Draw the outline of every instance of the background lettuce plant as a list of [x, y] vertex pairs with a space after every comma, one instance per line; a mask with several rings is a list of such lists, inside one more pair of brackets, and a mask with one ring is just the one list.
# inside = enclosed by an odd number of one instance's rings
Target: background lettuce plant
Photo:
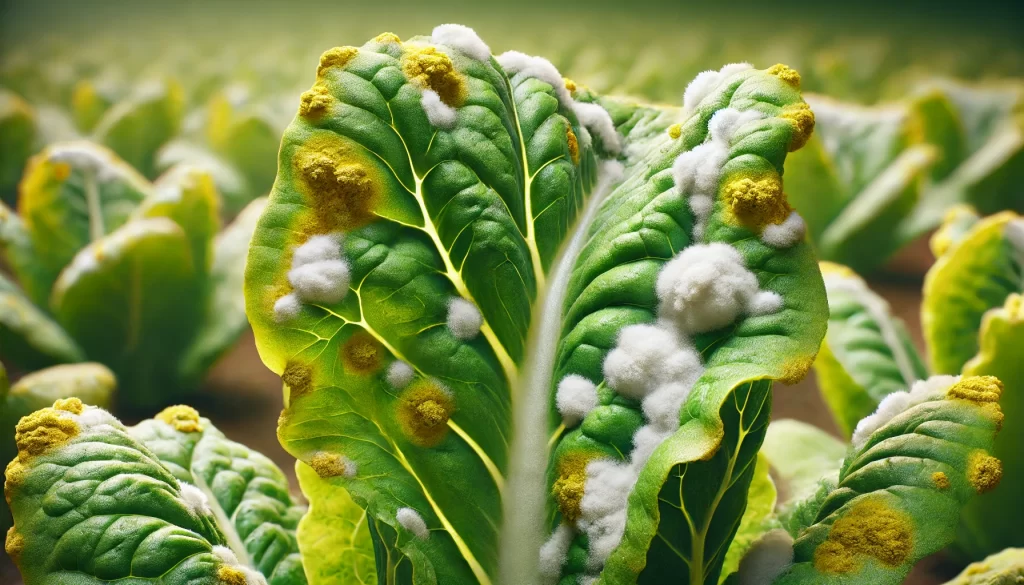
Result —
[[18, 285], [0, 275], [0, 354], [23, 372], [55, 364], [92, 360], [108, 365], [126, 391], [118, 395], [119, 404], [140, 407], [165, 403], [177, 395], [195, 388], [205, 372], [247, 327], [241, 288], [246, 246], [264, 201], [255, 202], [219, 236], [218, 195], [209, 174], [195, 167], [179, 166], [150, 183], [112, 152], [91, 142], [54, 144], [33, 158], [22, 182], [17, 214], [0, 207], [0, 247], [18, 280]]
[[1023, 437], [1017, 421], [1024, 417], [1024, 406], [1018, 387], [1024, 375], [1018, 349], [1024, 337], [1024, 314], [1021, 293], [1024, 289], [1024, 219], [1010, 211], [982, 218], [970, 208], [960, 207], [950, 210], [941, 229], [932, 237], [931, 247], [938, 260], [925, 277], [922, 323], [930, 370], [917, 353], [902, 324], [891, 315], [887, 304], [850, 270], [837, 265], [823, 265], [830, 309], [829, 329], [815, 364], [819, 386], [841, 429], [856, 438], [855, 422], [880, 405], [902, 400], [904, 390], [929, 374], [993, 375], [1004, 381], [1008, 389], [1002, 401], [1007, 421], [993, 451], [1004, 463], [1004, 487], [966, 506], [956, 548], [967, 559], [976, 560], [1010, 546], [1021, 545], [1021, 532], [1011, 514], [1006, 514], [1024, 480], [1024, 465], [1018, 451]]

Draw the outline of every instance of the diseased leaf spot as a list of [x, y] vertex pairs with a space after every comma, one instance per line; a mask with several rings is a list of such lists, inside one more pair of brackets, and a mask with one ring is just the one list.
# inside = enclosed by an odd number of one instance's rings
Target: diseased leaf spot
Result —
[[681, 135], [682, 128], [680, 124], [677, 123], [670, 126], [667, 130], [669, 137], [674, 140], [678, 139]]
[[283, 383], [288, 386], [292, 397], [296, 397], [308, 393], [312, 388], [312, 372], [310, 367], [304, 364], [292, 362], [287, 365], [281, 377]]
[[26, 476], [26, 470], [20, 459], [16, 458], [7, 464], [5, 471], [5, 481], [4, 488], [6, 501], [10, 506], [12, 496], [15, 489], [23, 484]]
[[247, 580], [244, 572], [237, 568], [225, 565], [222, 565], [217, 572], [217, 576], [220, 582], [224, 585], [247, 585]]
[[931, 477], [932, 481], [938, 489], [945, 490], [949, 488], [951, 484], [947, 476], [944, 472], [938, 471], [932, 474]]
[[421, 515], [412, 508], [405, 507], [397, 509], [396, 519], [401, 526], [410, 532], [417, 538], [421, 540], [426, 540], [429, 536], [429, 529]]
[[31, 456], [39, 455], [54, 447], [64, 444], [78, 434], [80, 429], [76, 421], [62, 411], [55, 408], [44, 408], [22, 418], [17, 425], [15, 438], [20, 460], [25, 461]]
[[363, 226], [373, 218], [371, 210], [377, 195], [377, 190], [367, 167], [354, 157], [349, 148], [336, 137], [317, 136], [308, 140], [306, 144], [294, 157], [293, 165], [300, 179], [301, 190], [313, 210], [315, 224], [305, 231], [315, 233], [331, 233], [339, 231], [348, 231]]
[[874, 557], [887, 566], [896, 567], [906, 562], [913, 548], [913, 533], [910, 520], [905, 514], [893, 509], [883, 502], [876, 499], [867, 499], [854, 504], [845, 514], [834, 523], [826, 540], [819, 545], [814, 553], [814, 567], [820, 571], [827, 573], [849, 573], [858, 569], [864, 556]]
[[20, 565], [20, 559], [24, 546], [24, 537], [12, 526], [7, 533], [5, 543], [5, 549], [7, 553], [16, 564]]
[[563, 519], [570, 524], [575, 523], [581, 514], [581, 504], [584, 494], [587, 475], [586, 468], [589, 462], [595, 458], [595, 454], [584, 452], [572, 452], [561, 457], [557, 465], [556, 471], [557, 475], [551, 489], [553, 495]]
[[317, 83], [311, 88], [301, 94], [299, 110], [299, 114], [304, 117], [311, 118], [317, 118], [323, 115], [328, 109], [334, 99], [327, 87], [321, 83]]
[[734, 216], [745, 225], [757, 228], [761, 228], [769, 224], [779, 224], [785, 221], [792, 210], [783, 192], [781, 178], [773, 173], [758, 177], [746, 177], [734, 179], [727, 183], [724, 190], [724, 201]]
[[312, 457], [309, 464], [320, 477], [325, 479], [333, 477], [342, 477], [351, 478], [355, 476], [357, 469], [357, 464], [346, 457], [337, 454], [325, 452], [317, 452]]
[[59, 399], [54, 403], [53, 407], [58, 410], [69, 412], [76, 415], [80, 415], [84, 409], [82, 401], [75, 397], [64, 399]]
[[995, 376], [967, 376], [951, 386], [948, 390], [947, 395], [952, 398], [967, 400], [977, 404], [998, 403], [1003, 390], [1003, 383]]
[[1001, 460], [989, 455], [984, 450], [977, 450], [968, 458], [967, 475], [968, 480], [977, 493], [981, 494], [990, 491], [999, 485], [1003, 472]]
[[346, 372], [361, 375], [369, 375], [379, 370], [382, 362], [382, 348], [379, 342], [370, 334], [363, 331], [359, 331], [351, 336], [341, 347], [340, 353]]
[[343, 67], [349, 63], [358, 53], [358, 48], [350, 46], [335, 47], [324, 52], [320, 58], [317, 73], [318, 78], [322, 76], [328, 69], [336, 67]]
[[155, 418], [171, 426], [176, 430], [182, 432], [200, 432], [203, 430], [198, 411], [191, 407], [186, 405], [177, 405], [166, 408], [158, 414]]
[[569, 78], [563, 78], [565, 88], [570, 92], [576, 92], [578, 88], [577, 84], [573, 80]]
[[792, 152], [798, 150], [804, 146], [810, 138], [813, 132], [815, 125], [815, 116], [809, 105], [805, 102], [799, 102], [784, 107], [781, 117], [790, 122], [792, 129], [792, 133], [786, 149]]
[[423, 89], [431, 89], [437, 93], [443, 103], [451, 107], [460, 107], [466, 99], [467, 91], [466, 84], [463, 76], [456, 71], [450, 57], [431, 46], [407, 48], [402, 57], [401, 64], [403, 72], [408, 79]]
[[372, 41], [379, 44], [400, 44], [402, 39], [393, 33], [389, 32], [385, 32], [377, 36]]
[[440, 443], [446, 435], [448, 430], [447, 423], [454, 409], [454, 400], [449, 390], [436, 381], [422, 380], [408, 387], [402, 394], [398, 407], [398, 419], [405, 433], [411, 442], [421, 447], [433, 447]]
[[795, 70], [782, 63], [778, 63], [767, 70], [768, 74], [774, 75], [795, 89], [799, 89], [801, 82], [801, 75]]
[[571, 126], [568, 123], [566, 127], [567, 143], [570, 157], [574, 165], [578, 165], [580, 161], [580, 156], [578, 139]]

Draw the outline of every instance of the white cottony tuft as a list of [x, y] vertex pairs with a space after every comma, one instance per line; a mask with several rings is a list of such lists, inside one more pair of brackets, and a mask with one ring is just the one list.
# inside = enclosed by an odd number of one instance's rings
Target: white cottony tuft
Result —
[[565, 377], [558, 384], [556, 395], [556, 406], [566, 426], [573, 426], [584, 418], [599, 403], [595, 385], [589, 380], [579, 375], [572, 374]]
[[212, 552], [223, 564], [241, 571], [245, 575], [246, 581], [246, 585], [267, 585], [266, 579], [261, 573], [241, 564], [232, 550], [225, 546], [217, 545], [213, 547]]
[[485, 62], [489, 60], [491, 53], [490, 49], [472, 28], [458, 24], [443, 24], [434, 28], [431, 35], [431, 42], [454, 48], [476, 60]]
[[471, 340], [479, 334], [483, 321], [482, 315], [476, 305], [469, 301], [460, 297], [456, 297], [451, 300], [448, 307], [447, 324], [448, 328], [454, 336], [462, 340]]
[[726, 108], [716, 112], [711, 118], [708, 125], [709, 135], [712, 140], [720, 142], [728, 146], [734, 141], [738, 130], [746, 124], [758, 120], [764, 119], [767, 115], [757, 110], [749, 110], [743, 111], [732, 108]]
[[688, 379], [694, 371], [701, 368], [699, 357], [690, 347], [683, 344], [679, 338], [670, 331], [654, 325], [631, 325], [620, 330], [615, 348], [604, 358], [603, 371], [609, 386], [621, 395], [637, 399], [641, 399], [662, 385], [678, 379]]
[[578, 523], [579, 528], [587, 533], [589, 548], [588, 570], [598, 571], [620, 542], [625, 529], [626, 517], [626, 503], [637, 478], [637, 472], [627, 463], [622, 463], [606, 459], [599, 459], [590, 462], [587, 466], [584, 493], [580, 506], [581, 513]]
[[775, 248], [788, 248], [802, 241], [806, 232], [806, 223], [796, 211], [792, 211], [781, 224], [768, 224], [763, 230], [760, 237], [764, 243]]
[[404, 507], [397, 510], [396, 518], [400, 525], [410, 532], [419, 539], [424, 540], [429, 537], [429, 531], [424, 520], [421, 515], [411, 508]]
[[540, 564], [539, 568], [543, 583], [550, 585], [557, 583], [567, 559], [567, 554], [573, 538], [574, 532], [568, 524], [560, 524], [551, 536], [540, 549]]
[[725, 79], [733, 74], [754, 68], [749, 63], [736, 63], [723, 66], [719, 71], [709, 70], [698, 74], [690, 83], [685, 90], [683, 98], [683, 113], [687, 116], [691, 115], [700, 102], [706, 97]]
[[874, 413], [862, 419], [857, 425], [852, 436], [852, 444], [857, 449], [862, 448], [867, 442], [872, 434], [884, 426], [895, 417], [912, 407], [926, 400], [933, 391], [951, 386], [959, 380], [960, 376], [938, 375], [914, 383], [909, 392], [905, 391], [894, 392], [882, 399]]
[[275, 321], [279, 323], [293, 319], [300, 313], [302, 306], [301, 301], [295, 293], [290, 293], [281, 297], [275, 302], [274, 309], [274, 315]]
[[560, 103], [566, 108], [572, 108], [574, 104], [570, 92], [566, 89], [564, 79], [554, 65], [544, 58], [532, 56], [516, 51], [508, 51], [496, 57], [497, 61], [510, 77], [516, 74], [521, 74], [538, 79], [552, 86]]
[[783, 529], [775, 529], [766, 533], [753, 543], [741, 560], [738, 569], [738, 585], [770, 585], [793, 564], [794, 556], [793, 539], [788, 532]]
[[687, 334], [706, 332], [718, 329], [733, 323], [748, 307], [750, 301], [758, 291], [758, 282], [756, 276], [746, 268], [739, 252], [730, 245], [722, 243], [692, 245], [664, 265], [658, 277], [655, 289], [660, 300], [659, 315], [677, 325]]
[[196, 486], [186, 482], [179, 481], [178, 484], [183, 500], [191, 511], [198, 516], [210, 516], [212, 513], [206, 494]]
[[647, 421], [657, 429], [663, 431], [675, 431], [679, 425], [680, 410], [694, 384], [703, 371], [697, 353], [693, 351], [696, 367], [686, 372], [686, 377], [670, 382], [659, 387], [642, 400], [642, 409]]
[[415, 374], [413, 368], [407, 363], [398, 359], [390, 365], [386, 372], [386, 379], [389, 385], [397, 389], [401, 389], [407, 386], [412, 380]]
[[457, 119], [457, 113], [455, 109], [443, 102], [438, 94], [433, 90], [429, 89], [425, 89], [422, 94], [421, 103], [429, 121], [432, 126], [442, 129], [450, 129], [455, 126]]
[[573, 109], [582, 125], [589, 129], [600, 138], [603, 146], [612, 154], [618, 154], [621, 150], [621, 140], [607, 111], [598, 104], [578, 102], [574, 102]]
[[[633, 437], [633, 450], [630, 454], [630, 462], [634, 471], [638, 472], [644, 466], [651, 455], [658, 446], [673, 433], [675, 429], [669, 430], [661, 430], [653, 425], [646, 425], [637, 430]], [[673, 423], [678, 427], [678, 415]]]
[[104, 409], [95, 407], [87, 406], [84, 410], [77, 418], [78, 424], [83, 428], [91, 428], [103, 425], [109, 425], [120, 428], [120, 421]]
[[340, 247], [344, 238], [343, 234], [337, 233], [326, 235], [315, 235], [307, 239], [305, 243], [294, 250], [292, 258], [292, 266], [294, 267], [306, 265], [322, 261], [337, 260], [340, 256]]
[[224, 564], [231, 566], [239, 566], [240, 564], [234, 552], [228, 547], [220, 545], [215, 545], [212, 551], [215, 556]]
[[773, 291], [759, 291], [749, 300], [747, 311], [749, 315], [762, 315], [774, 313], [783, 308], [783, 300], [780, 294]]

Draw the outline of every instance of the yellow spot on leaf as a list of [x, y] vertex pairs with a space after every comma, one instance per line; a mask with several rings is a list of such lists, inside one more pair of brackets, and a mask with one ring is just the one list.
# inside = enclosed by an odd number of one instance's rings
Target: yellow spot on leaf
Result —
[[565, 88], [570, 92], [575, 92], [578, 88], [576, 83], [571, 79], [567, 78], [563, 78]]
[[438, 94], [442, 102], [451, 107], [457, 107], [461, 106], [467, 95], [466, 83], [462, 75], [456, 71], [450, 57], [431, 46], [407, 48], [401, 59], [402, 70], [408, 79], [423, 89], [431, 89]]
[[324, 52], [320, 58], [317, 73], [318, 78], [322, 76], [328, 69], [335, 67], [343, 67], [355, 57], [358, 53], [358, 48], [350, 46], [343, 47], [335, 47]]
[[59, 410], [69, 412], [76, 415], [80, 415], [82, 413], [84, 406], [80, 399], [73, 397], [65, 399], [59, 399], [54, 403], [53, 408]]
[[972, 206], [964, 204], [958, 204], [951, 207], [945, 211], [942, 225], [938, 228], [929, 241], [929, 246], [933, 255], [937, 258], [945, 254], [952, 246], [954, 242], [954, 236], [958, 231], [958, 224], [971, 218], [978, 219], [978, 213]]
[[795, 70], [782, 63], [778, 63], [767, 70], [767, 73], [777, 76], [780, 79], [791, 86], [796, 89], [800, 89], [801, 79], [800, 74]]
[[760, 229], [769, 224], [781, 224], [792, 210], [783, 192], [781, 178], [773, 173], [756, 178], [746, 177], [734, 179], [724, 186], [724, 201], [734, 216], [743, 224], [756, 229]]
[[681, 135], [681, 124], [676, 123], [670, 126], [667, 130], [669, 137], [674, 140], [678, 139]]
[[810, 369], [815, 359], [816, 355], [810, 355], [808, 356], [801, 356], [787, 361], [783, 366], [783, 371], [779, 377], [779, 381], [785, 384], [795, 384], [803, 380]]
[[441, 443], [448, 431], [447, 423], [454, 409], [454, 401], [449, 391], [433, 380], [420, 380], [407, 388], [400, 397], [398, 407], [398, 419], [405, 433], [411, 442], [420, 446], [431, 447]]
[[24, 537], [12, 526], [7, 533], [5, 543], [5, 549], [7, 553], [16, 564], [20, 564], [20, 558], [24, 548]]
[[217, 575], [219, 581], [224, 585], [247, 585], [247, 580], [244, 572], [237, 568], [225, 565], [221, 565], [218, 570]]
[[310, 465], [322, 479], [341, 476], [346, 473], [347, 469], [344, 458], [336, 454], [324, 452], [318, 452], [310, 459]]
[[337, 140], [321, 137], [309, 138], [293, 159], [293, 165], [299, 177], [300, 187], [313, 211], [313, 224], [303, 231], [310, 233], [329, 233], [337, 231], [348, 231], [363, 226], [373, 218], [371, 210], [377, 194], [377, 189], [368, 169], [362, 162], [353, 156], [348, 148]]
[[25, 461], [32, 456], [39, 455], [54, 447], [62, 445], [77, 435], [80, 429], [76, 421], [62, 411], [52, 408], [44, 408], [22, 418], [17, 424], [15, 438], [17, 446], [19, 459]]
[[991, 403], [998, 403], [1003, 390], [1003, 383], [996, 376], [966, 376], [947, 390], [947, 395], [952, 398], [967, 400], [978, 404]]
[[26, 469], [19, 458], [15, 458], [7, 464], [5, 471], [5, 481], [4, 488], [6, 502], [10, 505], [14, 489], [23, 485], [26, 473]]
[[54, 178], [58, 181], [64, 182], [70, 177], [71, 171], [71, 166], [66, 162], [57, 162], [52, 164], [52, 170]]
[[340, 352], [343, 363], [347, 372], [362, 375], [372, 374], [380, 368], [383, 349], [379, 342], [369, 334], [362, 330], [352, 335], [342, 346]]
[[284, 371], [281, 376], [282, 382], [287, 385], [293, 398], [308, 393], [312, 388], [312, 371], [310, 367], [299, 363], [291, 362], [286, 366]]
[[790, 152], [798, 150], [804, 146], [812, 135], [815, 125], [815, 117], [813, 112], [807, 103], [803, 102], [789, 105], [784, 108], [781, 117], [789, 122], [792, 128], [792, 132], [787, 148]]
[[860, 280], [859, 275], [847, 266], [829, 261], [819, 261], [819, 269], [823, 275], [832, 275], [843, 278], [856, 279]]
[[571, 159], [574, 165], [578, 165], [580, 160], [579, 146], [577, 137], [571, 126], [567, 124], [566, 130], [568, 147]]
[[401, 39], [393, 33], [389, 32], [386, 32], [379, 35], [372, 40], [379, 44], [401, 43]]
[[950, 486], [950, 482], [947, 476], [944, 472], [938, 471], [932, 474], [931, 478], [936, 487], [941, 490], [947, 490]]
[[984, 450], [980, 450], [972, 453], [968, 460], [967, 471], [967, 479], [979, 494], [987, 492], [997, 487], [1002, 477], [1002, 464], [1000, 460], [987, 454]]
[[904, 513], [894, 510], [882, 501], [872, 499], [856, 503], [840, 518], [833, 525], [826, 540], [819, 545], [814, 553], [814, 565], [819, 571], [829, 573], [847, 573], [857, 570], [864, 557], [873, 557], [885, 565], [895, 567], [905, 563], [913, 549], [913, 536], [910, 520]]
[[333, 100], [328, 88], [324, 84], [317, 83], [313, 87], [302, 94], [300, 99], [299, 114], [304, 117], [311, 118], [317, 118], [325, 113]]
[[186, 405], [174, 405], [166, 408], [154, 417], [171, 426], [176, 430], [180, 432], [200, 432], [203, 430], [198, 411], [191, 407]]
[[584, 493], [586, 477], [586, 468], [589, 462], [595, 458], [596, 454], [585, 452], [570, 452], [559, 459], [556, 469], [556, 478], [551, 489], [553, 497], [564, 520], [574, 524], [581, 514], [580, 506]]

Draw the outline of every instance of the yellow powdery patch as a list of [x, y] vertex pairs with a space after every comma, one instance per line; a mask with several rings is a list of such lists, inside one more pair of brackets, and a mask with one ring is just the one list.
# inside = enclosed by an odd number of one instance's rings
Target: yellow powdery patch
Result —
[[359, 331], [351, 336], [340, 348], [341, 358], [346, 372], [361, 375], [371, 374], [379, 370], [382, 361], [383, 347], [372, 335], [364, 331]]
[[815, 355], [803, 356], [788, 360], [783, 366], [783, 369], [779, 377], [779, 381], [785, 384], [795, 384], [802, 381], [812, 366], [816, 357], [816, 353]]
[[7, 553], [16, 564], [18, 564], [24, 547], [24, 537], [12, 526], [7, 533], [5, 543], [5, 549]]
[[437, 382], [430, 380], [421, 380], [406, 388], [399, 400], [397, 417], [406, 435], [413, 444], [425, 447], [433, 447], [440, 443], [446, 435], [448, 430], [447, 422], [454, 410], [454, 401], [449, 391]]
[[171, 426], [176, 430], [182, 432], [200, 432], [203, 430], [198, 411], [191, 407], [186, 405], [174, 405], [166, 408], [154, 417]]
[[669, 137], [674, 140], [679, 138], [681, 135], [681, 124], [676, 123], [670, 126], [667, 130]]
[[780, 79], [794, 88], [799, 90], [801, 82], [801, 75], [795, 70], [782, 63], [779, 63], [774, 65], [767, 70], [767, 73], [777, 76]]
[[577, 91], [578, 88], [576, 83], [571, 79], [567, 78], [563, 78], [565, 88], [571, 93]]
[[573, 165], [578, 165], [580, 160], [578, 139], [571, 126], [572, 125], [567, 124], [566, 129], [568, 148]]
[[1003, 389], [1003, 383], [995, 376], [967, 376], [951, 386], [947, 391], [947, 395], [952, 398], [967, 400], [978, 404], [997, 403], [1001, 396]]
[[320, 78], [329, 69], [335, 67], [343, 67], [358, 54], [358, 48], [350, 46], [335, 47], [328, 50], [323, 53], [320, 58], [316, 77]]
[[312, 382], [312, 372], [310, 367], [304, 364], [292, 362], [286, 366], [284, 371], [281, 376], [282, 382], [288, 386], [291, 398], [307, 393], [311, 390]]
[[443, 103], [451, 107], [460, 107], [464, 101], [467, 93], [466, 83], [463, 76], [455, 70], [454, 65], [449, 56], [439, 51], [434, 46], [419, 46], [415, 47], [407, 47], [401, 59], [402, 70], [406, 77], [422, 89], [430, 89], [436, 92]]
[[389, 32], [386, 32], [379, 35], [373, 39], [373, 42], [380, 44], [400, 44], [402, 39], [393, 33]]
[[324, 452], [317, 452], [311, 459], [309, 464], [319, 476], [323, 479], [345, 475], [347, 468], [344, 458], [336, 454]]
[[7, 464], [5, 471], [5, 478], [4, 489], [6, 502], [10, 505], [14, 489], [23, 484], [26, 473], [26, 469], [19, 458], [15, 458]]
[[80, 428], [76, 421], [67, 415], [64, 411], [52, 407], [42, 409], [22, 418], [17, 425], [15, 438], [17, 446], [19, 459], [25, 461], [32, 456], [39, 455], [54, 447], [60, 446], [75, 437], [79, 433]]
[[556, 470], [556, 478], [551, 489], [553, 497], [565, 522], [575, 523], [581, 512], [580, 508], [585, 489], [586, 473], [586, 467], [597, 455], [586, 452], [573, 452], [565, 455], [559, 460]]
[[769, 224], [782, 224], [792, 210], [783, 192], [781, 179], [777, 174], [769, 173], [760, 176], [736, 178], [727, 183], [724, 189], [724, 200], [732, 214], [743, 224], [752, 228], [760, 229]]
[[54, 403], [53, 408], [71, 413], [76, 415], [80, 415], [84, 408], [84, 406], [80, 399], [73, 397], [65, 399], [59, 399]]
[[784, 107], [781, 117], [789, 122], [792, 127], [792, 133], [787, 148], [790, 152], [798, 150], [803, 147], [812, 135], [815, 125], [815, 117], [813, 112], [808, 104], [804, 102], [799, 102]]
[[982, 450], [978, 450], [971, 454], [968, 460], [967, 473], [968, 480], [979, 494], [987, 492], [997, 487], [1001, 479], [1003, 471], [1001, 461]]
[[855, 504], [840, 518], [833, 525], [826, 540], [817, 547], [814, 554], [814, 567], [820, 571], [827, 573], [849, 573], [858, 569], [864, 557], [873, 557], [885, 565], [895, 567], [906, 562], [913, 548], [913, 536], [910, 520], [904, 513], [894, 510], [885, 503], [875, 499], [868, 499]]
[[244, 572], [237, 568], [225, 565], [221, 565], [217, 572], [218, 580], [224, 585], [247, 585], [247, 580]]
[[333, 99], [328, 88], [321, 83], [317, 83], [313, 87], [302, 94], [300, 99], [299, 114], [304, 117], [309, 118], [317, 118], [324, 114], [332, 103]]
[[312, 211], [312, 225], [303, 226], [306, 233], [331, 233], [337, 231], [350, 231], [366, 224], [373, 218], [371, 209], [377, 196], [377, 186], [367, 167], [337, 135], [323, 133], [311, 137], [296, 153], [292, 161], [293, 168], [298, 178], [299, 187]]
[[941, 490], [945, 490], [949, 488], [951, 484], [947, 476], [944, 472], [938, 471], [932, 474], [931, 478], [936, 487]]

